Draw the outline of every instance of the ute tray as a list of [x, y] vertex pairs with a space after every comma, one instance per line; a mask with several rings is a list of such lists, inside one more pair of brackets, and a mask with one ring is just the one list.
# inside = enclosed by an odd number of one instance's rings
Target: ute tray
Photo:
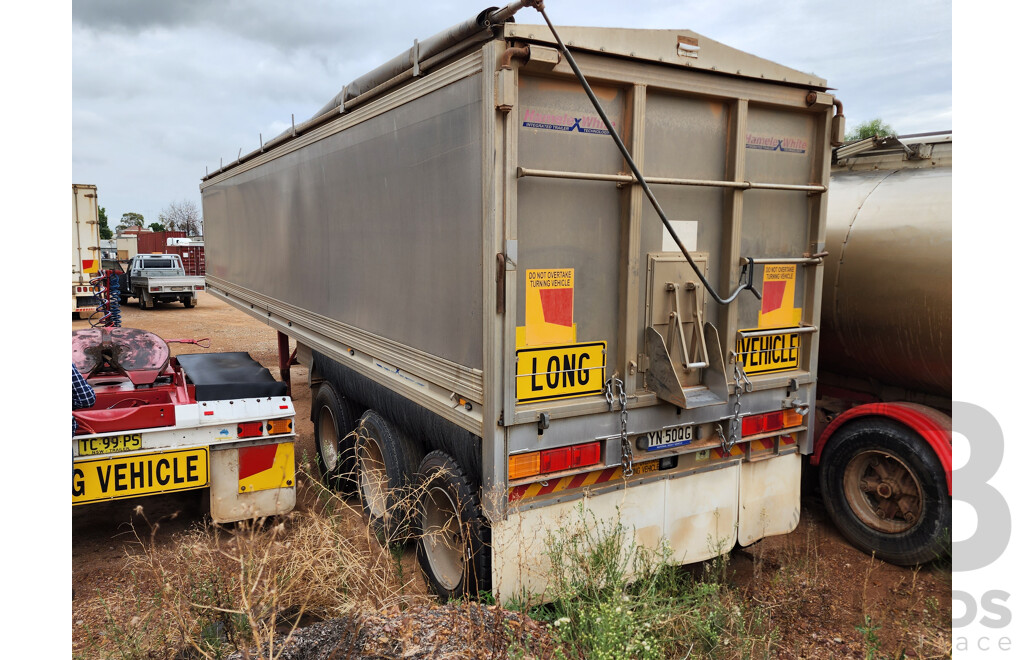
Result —
[[204, 354], [182, 354], [176, 358], [190, 383], [195, 384], [195, 399], [199, 401], [222, 400], [278, 396], [286, 396], [286, 384], [275, 380], [268, 370], [256, 361], [246, 352], [225, 352]]

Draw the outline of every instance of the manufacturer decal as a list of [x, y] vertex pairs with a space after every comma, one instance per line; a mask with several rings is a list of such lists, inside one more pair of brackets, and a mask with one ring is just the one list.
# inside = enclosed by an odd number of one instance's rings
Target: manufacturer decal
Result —
[[801, 154], [806, 153], [808, 146], [807, 141], [800, 138], [771, 135], [761, 135], [748, 133], [746, 137], [746, 149], [752, 149], [770, 151], [776, 151], [787, 153]]
[[[584, 115], [577, 117], [567, 113], [552, 113], [526, 108], [524, 116], [523, 127], [568, 132], [576, 132], [588, 134], [609, 135], [609, 131], [598, 115]], [[612, 121], [613, 126], [617, 125]]]

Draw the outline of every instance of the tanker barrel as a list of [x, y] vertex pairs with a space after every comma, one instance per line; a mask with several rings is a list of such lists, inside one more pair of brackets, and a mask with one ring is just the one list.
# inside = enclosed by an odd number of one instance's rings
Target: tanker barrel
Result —
[[947, 151], [918, 150], [918, 158], [906, 158], [902, 149], [889, 155], [900, 165], [888, 167], [884, 157], [868, 155], [876, 164], [870, 169], [834, 170], [830, 186], [826, 246], [831, 256], [826, 259], [821, 321], [820, 365], [822, 372], [855, 376], [888, 386], [951, 397], [952, 365], [951, 323], [952, 319], [952, 182], [951, 139], [940, 146]]

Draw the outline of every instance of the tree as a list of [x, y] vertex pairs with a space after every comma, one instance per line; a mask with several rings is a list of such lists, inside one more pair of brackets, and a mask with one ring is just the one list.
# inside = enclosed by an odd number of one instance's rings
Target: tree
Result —
[[136, 226], [137, 227], [144, 227], [144, 218], [142, 214], [131, 212], [127, 212], [122, 215], [121, 221], [121, 225], [128, 227]]
[[108, 221], [104, 207], [99, 207], [98, 211], [100, 236], [101, 240], [109, 240], [113, 238], [113, 232], [108, 225]]
[[155, 232], [160, 232], [169, 231], [165, 225], [158, 222], [153, 222], [148, 225], [149, 229]]
[[890, 124], [884, 123], [880, 117], [875, 119], [858, 124], [853, 130], [845, 136], [846, 141], [856, 141], [874, 137], [885, 137], [897, 134]]
[[202, 235], [202, 218], [197, 204], [191, 200], [181, 200], [183, 201], [170, 203], [160, 215], [161, 220], [170, 230], [183, 231], [189, 236], [197, 236]]

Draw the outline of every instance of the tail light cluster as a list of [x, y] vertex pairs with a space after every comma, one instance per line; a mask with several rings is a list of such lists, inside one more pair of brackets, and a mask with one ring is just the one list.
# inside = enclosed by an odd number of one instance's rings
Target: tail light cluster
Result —
[[543, 474], [590, 466], [600, 463], [601, 443], [597, 441], [588, 443], [558, 448], [513, 455], [509, 457], [508, 472], [508, 479], [513, 480]]
[[787, 409], [778, 411], [744, 417], [742, 421], [742, 436], [747, 436], [773, 432], [801, 425], [804, 417], [794, 409]]
[[242, 439], [263, 436], [264, 425], [266, 425], [267, 435], [277, 435], [291, 433], [293, 428], [293, 419], [292, 418], [280, 419], [270, 420], [266, 422], [259, 421], [247, 422], [242, 422], [237, 425], [237, 438]]

